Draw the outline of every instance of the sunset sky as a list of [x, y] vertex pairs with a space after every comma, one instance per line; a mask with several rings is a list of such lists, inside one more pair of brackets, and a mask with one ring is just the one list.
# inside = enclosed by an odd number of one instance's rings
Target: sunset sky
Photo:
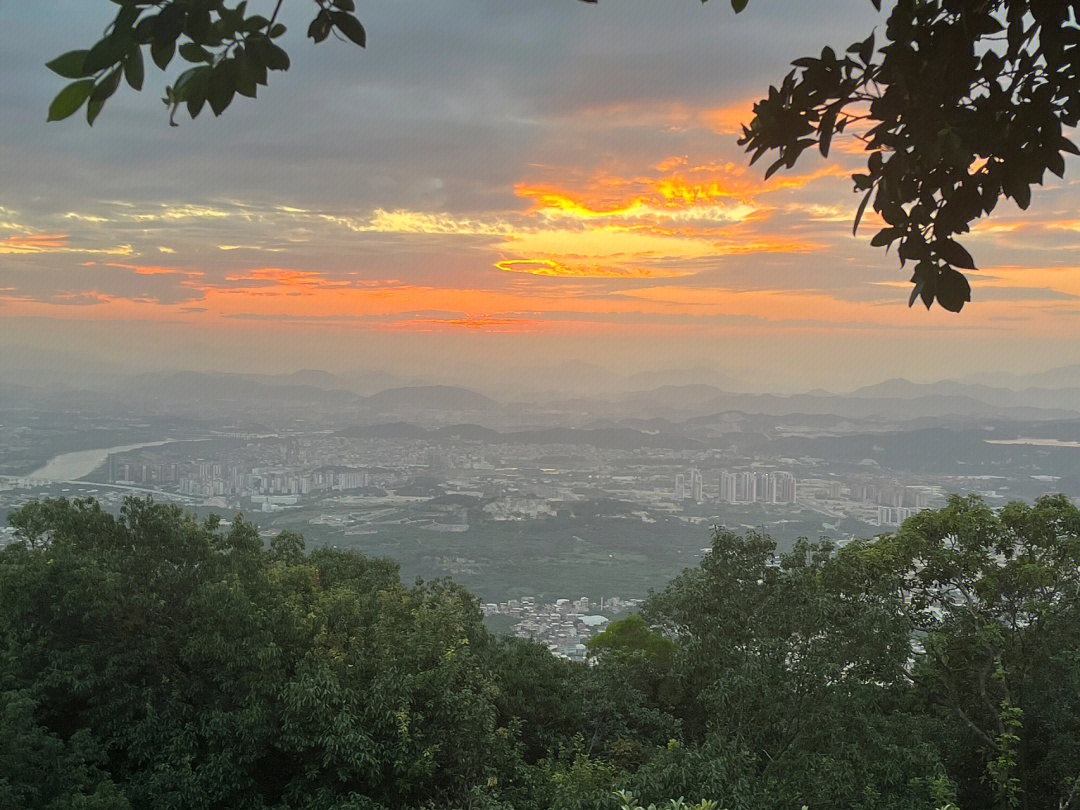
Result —
[[835, 142], [832, 161], [807, 153], [797, 169], [764, 182], [735, 143], [739, 123], [794, 57], [861, 39], [881, 20], [867, 0], [755, 0], [736, 18], [726, 0], [602, 0], [597, 7], [566, 0], [418, 0], [358, 4], [369, 48], [329, 41], [317, 46], [303, 37], [313, 4], [286, 2], [291, 70], [273, 75], [257, 101], [238, 98], [220, 120], [208, 113], [171, 129], [160, 96], [165, 77], [153, 69], [141, 95], [122, 87], [91, 130], [81, 117], [46, 125], [45, 108], [64, 82], [42, 66], [57, 53], [91, 44], [115, 7], [104, 0], [0, 4], [0, 351], [65, 350], [123, 367], [271, 371], [391, 368], [449, 375], [456, 365], [502, 370], [583, 361], [625, 373], [655, 368], [707, 366], [758, 387], [839, 389], [900, 375], [924, 381], [976, 371], [1022, 371], [1080, 362], [1080, 166], [1036, 191], [1028, 213], [1005, 201], [965, 242], [981, 269], [971, 275], [973, 300], [960, 315], [906, 305], [910, 286], [894, 257], [867, 245], [875, 224], [868, 216], [857, 239], [850, 234], [856, 203], [849, 176], [861, 163], [857, 141]]

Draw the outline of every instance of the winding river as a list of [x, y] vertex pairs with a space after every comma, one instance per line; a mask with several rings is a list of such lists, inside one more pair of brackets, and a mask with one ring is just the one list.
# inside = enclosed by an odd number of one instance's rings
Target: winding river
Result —
[[27, 478], [50, 481], [73, 481], [88, 475], [103, 464], [110, 453], [121, 452], [146, 447], [168, 444], [177, 440], [163, 440], [86, 450], [62, 454], [55, 457], [42, 467], [30, 473]]

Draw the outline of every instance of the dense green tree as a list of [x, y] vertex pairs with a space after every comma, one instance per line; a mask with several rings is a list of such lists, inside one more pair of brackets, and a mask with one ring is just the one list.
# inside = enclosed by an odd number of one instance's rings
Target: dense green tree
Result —
[[773, 540], [752, 532], [744, 536], [718, 529], [710, 554], [646, 603], [644, 617], [677, 641], [674, 667], [681, 684], [682, 704], [674, 709], [686, 733], [682, 744], [671, 744], [637, 773], [634, 783], [649, 800], [675, 795], [696, 799], [714, 798], [729, 807], [778, 808], [807, 805], [870, 808], [931, 806], [943, 772], [935, 746], [922, 735], [923, 720], [909, 709], [911, 688], [902, 675], [910, 653], [910, 632], [894, 593], [860, 555], [801, 541], [790, 554], [777, 555]]
[[102, 768], [104, 758], [100, 745], [89, 734], [75, 734], [67, 741], [43, 728], [35, 718], [35, 703], [22, 691], [0, 691], [0, 782], [0, 808], [40, 808], [46, 810], [129, 810], [131, 805]]
[[6, 763], [0, 796], [25, 796], [48, 759], [71, 772], [66, 781], [38, 788], [58, 808], [75, 795], [105, 806], [203, 808], [464, 806], [485, 790], [495, 795], [521, 778], [520, 699], [521, 674], [483, 627], [474, 597], [444, 580], [405, 588], [391, 563], [326, 549], [303, 558], [298, 535], [280, 535], [266, 551], [254, 527], [239, 518], [224, 532], [214, 520], [201, 523], [171, 507], [131, 500], [116, 519], [91, 501], [52, 501], [29, 504], [11, 518], [23, 541], [0, 552], [0, 722], [24, 744]]
[[303, 537], [285, 532], [264, 545], [255, 527], [238, 517], [227, 527], [148, 501], [128, 500], [117, 517], [90, 501], [44, 500], [18, 509], [11, 518], [19, 541], [0, 551], [0, 788], [0, 806], [116, 810], [138, 807], [342, 810], [425, 807], [530, 810], [609, 807], [644, 802], [715, 800], [731, 810], [787, 810], [792, 807], [897, 808], [1075, 808], [1080, 802], [1080, 511], [1060, 495], [993, 511], [976, 498], [953, 498], [944, 509], [923, 512], [889, 535], [844, 546], [803, 542], [784, 555], [766, 535], [716, 531], [711, 553], [648, 599], [641, 614], [613, 623], [593, 640], [590, 666], [559, 660], [534, 642], [496, 637], [485, 631], [474, 597], [449, 581], [402, 585], [395, 564], [332, 548], [305, 553]]
[[911, 681], [940, 721], [949, 771], [958, 782], [962, 807], [1070, 808], [1080, 803], [1080, 512], [1063, 496], [1040, 498], [1033, 506], [1015, 502], [997, 513], [976, 498], [955, 498], [942, 510], [923, 512], [906, 522], [897, 534], [866, 548], [896, 574], [895, 584], [918, 641]]

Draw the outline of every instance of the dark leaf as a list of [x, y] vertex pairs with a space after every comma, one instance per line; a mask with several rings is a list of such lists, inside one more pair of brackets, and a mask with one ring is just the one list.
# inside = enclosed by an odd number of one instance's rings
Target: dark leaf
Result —
[[921, 297], [925, 306], [929, 308], [933, 301], [936, 282], [938, 274], [936, 266], [931, 261], [923, 260], [916, 265], [911, 280], [916, 285], [909, 299], [909, 307], [913, 305], [916, 299]]
[[331, 20], [325, 12], [321, 12], [310, 24], [307, 32], [307, 36], [317, 43], [324, 41], [329, 36], [332, 26]]
[[858, 207], [854, 221], [852, 233], [856, 235], [858, 227], [866, 207], [873, 192], [873, 188], [871, 186], [867, 191]]
[[151, 56], [152, 60], [159, 69], [164, 70], [172, 59], [175, 49], [175, 40], [167, 40], [155, 39], [151, 44]]
[[947, 267], [942, 269], [937, 281], [936, 290], [936, 297], [939, 304], [948, 311], [955, 312], [960, 312], [966, 302], [970, 301], [970, 286], [963, 274], [952, 268]]
[[858, 50], [858, 55], [863, 64], [869, 65], [871, 59], [873, 55], [875, 43], [875, 33], [871, 32], [870, 36], [859, 45]]
[[894, 200], [887, 200], [883, 202], [879, 200], [876, 205], [882, 217], [888, 224], [897, 226], [905, 224], [908, 220], [907, 214], [901, 205]]
[[768, 179], [787, 162], [785, 158], [780, 158], [768, 167], [763, 178]]
[[236, 87], [236, 92], [244, 96], [254, 98], [257, 92], [258, 75], [244, 52], [240, 51], [233, 61], [234, 65], [234, 75]]
[[105, 99], [96, 99], [92, 97], [87, 101], [86, 112], [86, 117], [88, 125], [92, 126], [105, 103]]
[[330, 13], [334, 24], [345, 36], [360, 47], [364, 47], [366, 43], [366, 33], [363, 27], [357, 18], [346, 12], [335, 11]]
[[206, 99], [211, 68], [206, 65], [187, 69], [179, 76], [173, 90], [174, 94], [178, 101], [186, 103], [190, 115], [194, 118], [198, 113]]
[[941, 239], [934, 243], [934, 248], [938, 256], [950, 265], [954, 267], [960, 267], [966, 269], [975, 269], [975, 265], [973, 259], [966, 249], [958, 243], [951, 239]]
[[137, 91], [142, 89], [144, 78], [144, 68], [141, 48], [136, 46], [129, 53], [124, 62], [124, 70], [125, 78], [130, 87]]
[[1030, 187], [1026, 182], [1021, 181], [1012, 187], [1012, 195], [1015, 202], [1022, 210], [1026, 210], [1030, 203], [1031, 196]]
[[1047, 168], [1059, 178], [1063, 176], [1065, 168], [1063, 156], [1058, 151], [1054, 150], [1047, 154]]
[[922, 280], [918, 280], [915, 284], [909, 298], [909, 308], [913, 306], [920, 294], [923, 286]]
[[207, 92], [207, 100], [215, 116], [219, 116], [230, 104], [236, 91], [235, 75], [232, 62], [223, 62], [215, 66], [210, 74]]
[[920, 291], [920, 295], [925, 307], [929, 310], [933, 304], [934, 296], [934, 288], [932, 282], [929, 281], [925, 283]]
[[269, 42], [266, 54], [266, 67], [271, 70], [288, 70], [290, 63], [287, 53], [283, 49]]
[[136, 43], [141, 44], [151, 44], [154, 40], [154, 28], [157, 15], [152, 15], [141, 18], [135, 28], [134, 35]]
[[898, 256], [903, 264], [907, 260], [920, 260], [927, 257], [927, 247], [922, 235], [918, 230], [908, 232], [902, 240], [898, 249]]
[[88, 50], [72, 50], [47, 63], [46, 67], [64, 78], [78, 79], [91, 75], [83, 69]]
[[179, 46], [179, 53], [181, 57], [190, 62], [209, 62], [212, 58], [211, 54], [205, 49], [199, 45], [193, 42], [185, 42]]
[[835, 128], [837, 110], [830, 110], [823, 115], [819, 127], [819, 149], [822, 156], [827, 159], [832, 136]]
[[83, 68], [85, 75], [93, 75], [105, 67], [113, 63], [114, 59], [110, 54], [110, 39], [107, 37], [98, 41], [88, 52], [84, 61]]
[[94, 87], [94, 82], [90, 79], [84, 79], [69, 84], [59, 92], [50, 105], [47, 118], [48, 121], [61, 120], [70, 116], [86, 101]]
[[879, 247], [888, 245], [898, 237], [900, 233], [898, 229], [891, 227], [887, 227], [880, 230], [872, 239], [870, 244], [874, 247]]
[[[246, 33], [257, 33], [270, 24], [270, 20], [263, 16], [259, 15], [255, 15], [244, 20], [240, 29]], [[274, 24], [276, 26], [281, 24]]]
[[123, 69], [118, 65], [96, 84], [90, 96], [90, 100], [103, 102], [114, 94], [119, 84]]

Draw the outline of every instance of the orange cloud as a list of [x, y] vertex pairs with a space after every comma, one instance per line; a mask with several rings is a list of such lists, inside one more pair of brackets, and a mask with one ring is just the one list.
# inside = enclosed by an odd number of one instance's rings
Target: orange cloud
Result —
[[[202, 274], [200, 273], [179, 268], [156, 265], [144, 265], [127, 263], [111, 262], [107, 262], [103, 266], [131, 270], [139, 275], [178, 275], [197, 276]], [[87, 266], [94, 264], [93, 262], [83, 262], [82, 265]]]
[[16, 234], [0, 239], [0, 253], [14, 254], [23, 253], [37, 253], [66, 248], [68, 236], [63, 233], [37, 233], [33, 234]]
[[550, 215], [569, 215], [587, 219], [651, 215], [669, 215], [673, 212], [720, 206], [735, 208], [742, 206], [740, 219], [751, 214], [758, 196], [779, 190], [803, 187], [823, 178], [848, 176], [848, 170], [834, 165], [828, 165], [808, 173], [779, 175], [765, 182], [744, 166], [730, 162], [689, 165], [684, 157], [676, 156], [657, 162], [650, 173], [626, 177], [599, 172], [577, 182], [548, 183], [523, 181], [515, 185], [515, 193], [520, 197], [533, 200], [532, 211]]
[[687, 275], [693, 271], [650, 270], [644, 267], [636, 267], [626, 268], [596, 264], [588, 266], [581, 265], [571, 266], [557, 260], [540, 258], [541, 259], [504, 259], [495, 263], [496, 267], [507, 272], [520, 273], [543, 276], [589, 278], [625, 278]]
[[[285, 268], [266, 267], [254, 269], [228, 276], [226, 280], [230, 282], [255, 282], [254, 287], [265, 286], [284, 288], [284, 292], [301, 290], [307, 292], [318, 289], [349, 287], [350, 281], [333, 280], [318, 272], [297, 270]], [[241, 286], [234, 289], [239, 290], [245, 289]]]
[[440, 331], [447, 328], [496, 333], [542, 332], [552, 322], [536, 318], [501, 317], [497, 316], [477, 316], [475, 317], [447, 318], [427, 318], [405, 319], [384, 324], [377, 327], [379, 331]]
[[129, 255], [134, 252], [131, 245], [118, 245], [113, 247], [91, 248], [79, 248], [71, 247], [68, 242], [68, 235], [64, 233], [33, 233], [29, 234], [15, 234], [0, 239], [0, 254], [28, 254], [51, 253], [125, 255]]
[[741, 100], [722, 107], [706, 110], [701, 114], [701, 118], [708, 127], [717, 133], [742, 135], [742, 125], [747, 124], [754, 118], [753, 107], [759, 98], [755, 97]]
[[504, 271], [561, 277], [647, 278], [692, 275], [702, 268], [693, 261], [757, 253], [800, 253], [823, 249], [823, 243], [786, 234], [771, 234], [749, 226], [765, 221], [774, 210], [757, 198], [778, 189], [799, 187], [826, 177], [847, 175], [840, 167], [826, 166], [812, 172], [776, 178], [766, 185], [743, 166], [729, 162], [693, 164], [684, 156], [676, 155], [658, 161], [643, 172], [622, 174], [608, 170], [594, 172], [585, 177], [565, 176], [558, 181], [520, 181], [515, 187], [516, 195], [533, 203], [524, 216], [524, 223], [495, 246], [504, 256], [494, 265]]

